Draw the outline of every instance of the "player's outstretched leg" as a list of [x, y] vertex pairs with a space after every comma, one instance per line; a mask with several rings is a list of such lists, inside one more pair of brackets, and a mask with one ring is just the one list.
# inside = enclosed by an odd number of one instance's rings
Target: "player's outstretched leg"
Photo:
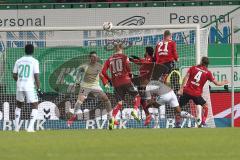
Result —
[[[108, 129], [110, 130], [114, 129], [114, 126], [117, 125], [118, 125], [118, 120], [117, 122], [113, 116], [113, 111], [111, 103], [107, 96], [104, 92], [99, 92], [98, 95], [99, 93], [99, 98], [102, 102], [104, 107], [106, 108], [107, 112], [107, 118], [109, 123], [108, 124]], [[115, 117], [117, 114], [116, 112], [116, 114]]]
[[116, 116], [121, 109], [122, 109], [123, 101], [119, 101], [115, 107], [113, 108], [112, 115], [113, 120], [114, 118], [114, 125], [119, 125], [118, 121], [115, 120], [116, 118]]
[[34, 127], [34, 125], [38, 115], [38, 108], [37, 110], [38, 106], [38, 103], [36, 102], [31, 104], [32, 106], [32, 110], [31, 114], [30, 121], [27, 131], [28, 132], [35, 132]]
[[146, 126], [150, 124], [152, 119], [152, 116], [149, 111], [147, 107], [147, 101], [143, 99], [141, 99], [141, 104], [146, 116], [145, 123], [144, 121], [144, 126]]
[[21, 110], [23, 103], [24, 102], [17, 101], [17, 107], [15, 109], [15, 117], [14, 124], [16, 133], [17, 132], [21, 129], [19, 127], [19, 123], [21, 116]]
[[202, 119], [201, 126], [202, 127], [206, 127], [206, 121], [208, 114], [208, 108], [207, 104], [205, 104], [202, 109], [203, 109]]
[[134, 118], [136, 120], [139, 122], [140, 122], [140, 120], [138, 116], [137, 115], [138, 109], [140, 105], [141, 98], [138, 94], [137, 96], [135, 96], [133, 103], [134, 108], [132, 112], [131, 113], [131, 114]]
[[74, 113], [70, 118], [69, 120], [68, 118], [67, 125], [69, 128], [73, 123], [73, 122], [77, 120], [77, 114], [76, 114], [79, 109], [80, 109], [83, 102], [79, 100], [77, 100], [77, 102], [75, 104], [74, 109]]

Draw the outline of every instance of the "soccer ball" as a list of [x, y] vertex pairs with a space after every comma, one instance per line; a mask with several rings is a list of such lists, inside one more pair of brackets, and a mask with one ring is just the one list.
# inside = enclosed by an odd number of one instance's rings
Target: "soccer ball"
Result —
[[112, 22], [104, 22], [103, 25], [103, 29], [106, 31], [110, 31], [111, 30], [113, 26]]

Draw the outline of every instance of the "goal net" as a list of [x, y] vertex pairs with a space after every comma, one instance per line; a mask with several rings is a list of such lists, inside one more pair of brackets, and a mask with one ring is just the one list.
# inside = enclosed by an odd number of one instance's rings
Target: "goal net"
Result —
[[[179, 55], [179, 62], [176, 63], [176, 72], [172, 73], [168, 81], [169, 85], [177, 92], [181, 83], [183, 77], [189, 67], [199, 63], [201, 55], [207, 56], [208, 48], [208, 29], [199, 29], [199, 25], [185, 25], [149, 26], [145, 26], [114, 26], [111, 31], [104, 31], [101, 26], [94, 27], [74, 28], [42, 28], [8, 29], [0, 31], [1, 48], [0, 62], [1, 60], [0, 79], [0, 96], [1, 104], [0, 111], [1, 129], [6, 130], [10, 130], [14, 129], [14, 110], [16, 106], [16, 83], [12, 77], [12, 72], [15, 61], [24, 55], [24, 46], [30, 43], [35, 46], [34, 57], [39, 60], [40, 68], [40, 73], [41, 89], [46, 93], [45, 97], [40, 99], [38, 108], [39, 112], [38, 120], [35, 126], [37, 130], [46, 129], [68, 129], [66, 121], [73, 113], [75, 104], [79, 91], [76, 81], [83, 76], [79, 71], [79, 67], [89, 62], [89, 52], [96, 51], [100, 59], [100, 63], [103, 64], [107, 58], [114, 53], [113, 47], [114, 43], [121, 41], [124, 45], [124, 53], [129, 56], [134, 55], [143, 58], [145, 53], [145, 47], [150, 46], [155, 47], [157, 43], [163, 39], [163, 32], [168, 29], [172, 34], [172, 38], [177, 44], [177, 51]], [[85, 128], [89, 129], [96, 128], [106, 128], [108, 123], [105, 109], [100, 100], [90, 94], [82, 105], [78, 113], [77, 119], [69, 129], [76, 129]], [[154, 108], [150, 108], [153, 118], [148, 128], [169, 128], [174, 127], [175, 123], [174, 116], [174, 110], [167, 104]], [[140, 122], [135, 121], [130, 113], [132, 108], [131, 102], [133, 97], [126, 95], [126, 102], [121, 112], [117, 115], [117, 119], [120, 123], [119, 128], [144, 128], [145, 115], [140, 106], [138, 114], [141, 120]], [[25, 129], [28, 123], [31, 111], [30, 105], [26, 103], [22, 109], [21, 116], [22, 124], [21, 129]], [[208, 86], [205, 86], [204, 94], [209, 106], [209, 115], [207, 123], [211, 127], [215, 127], [211, 106], [211, 103]], [[113, 88], [106, 88], [101, 84], [103, 89], [107, 93], [113, 108], [116, 104], [116, 100]], [[196, 116], [197, 107], [191, 102], [186, 106], [182, 106], [182, 109]], [[190, 119], [182, 119], [182, 127], [195, 127], [195, 121]], [[131, 69], [133, 74], [139, 75], [139, 66], [131, 62]]]

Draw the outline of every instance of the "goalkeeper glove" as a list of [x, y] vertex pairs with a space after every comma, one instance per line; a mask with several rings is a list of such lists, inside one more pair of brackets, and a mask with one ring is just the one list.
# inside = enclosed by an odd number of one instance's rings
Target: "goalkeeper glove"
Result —
[[37, 88], [37, 93], [38, 97], [42, 98], [44, 94], [41, 90], [40, 87], [38, 90]]

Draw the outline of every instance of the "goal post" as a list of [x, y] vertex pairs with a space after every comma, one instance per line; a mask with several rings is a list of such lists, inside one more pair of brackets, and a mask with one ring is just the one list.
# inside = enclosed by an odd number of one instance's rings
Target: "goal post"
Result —
[[[208, 42], [208, 29], [200, 29], [199, 24], [190, 24], [186, 25], [153, 25], [131, 26], [113, 26], [111, 32], [104, 31], [102, 26], [63, 27], [39, 27], [1, 28], [0, 32], [1, 40], [5, 45], [3, 53], [5, 57], [5, 66], [4, 75], [1, 92], [1, 101], [9, 103], [9, 110], [6, 111], [8, 107], [2, 107], [2, 112], [9, 113], [11, 122], [14, 118], [14, 108], [16, 107], [15, 98], [16, 85], [11, 76], [13, 66], [15, 61], [25, 54], [23, 49], [25, 44], [32, 43], [35, 47], [34, 57], [38, 59], [40, 63], [40, 76], [42, 89], [48, 93], [53, 94], [45, 99], [41, 99], [39, 107], [39, 121], [44, 121], [44, 129], [67, 129], [66, 121], [70, 113], [72, 113], [74, 104], [76, 100], [79, 88], [74, 87], [79, 67], [83, 64], [88, 62], [88, 56], [90, 51], [96, 51], [102, 64], [109, 56], [113, 54], [112, 46], [113, 42], [119, 40], [123, 41], [125, 46], [124, 53], [129, 56], [134, 55], [140, 57], [144, 56], [146, 46], [151, 46], [155, 48], [156, 42], [162, 40], [164, 30], [170, 30], [173, 36], [173, 40], [177, 41], [177, 50], [179, 54], [179, 61], [177, 65], [181, 74], [185, 74], [188, 67], [199, 63], [202, 55], [207, 56]], [[83, 105], [79, 113], [78, 119], [71, 129], [88, 128], [106, 128], [106, 111], [102, 107], [98, 100], [90, 97]], [[173, 127], [174, 123], [174, 110], [167, 105], [163, 105], [158, 108], [152, 108], [151, 111], [155, 119], [150, 125], [150, 127], [165, 128]], [[125, 104], [123, 109], [117, 117], [124, 127], [131, 128], [144, 128], [143, 124], [145, 116], [141, 109], [138, 113], [141, 119], [141, 123], [135, 122], [129, 113], [131, 105]], [[113, 88], [107, 89], [103, 87], [111, 101], [114, 108], [116, 101]], [[27, 120], [30, 113], [29, 105], [25, 105], [22, 114], [23, 120]], [[196, 116], [196, 106], [191, 104], [183, 108]], [[192, 127], [195, 125], [189, 120], [184, 120], [183, 127]], [[139, 65], [131, 64], [132, 71], [138, 75]], [[177, 89], [181, 80], [174, 82], [173, 87]], [[211, 122], [211, 126], [215, 127], [213, 116], [210, 115]], [[131, 97], [127, 96], [127, 101], [131, 102]], [[206, 96], [209, 96], [209, 92], [205, 92]]]

